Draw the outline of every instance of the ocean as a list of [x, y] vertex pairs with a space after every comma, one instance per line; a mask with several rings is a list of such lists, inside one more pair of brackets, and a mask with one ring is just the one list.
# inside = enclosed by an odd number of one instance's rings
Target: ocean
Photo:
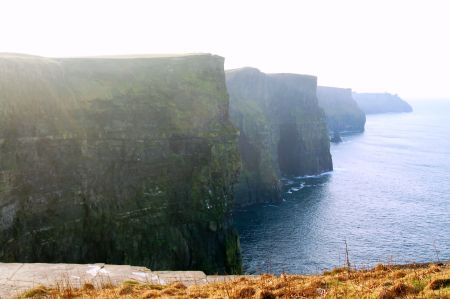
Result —
[[358, 268], [370, 267], [378, 263], [405, 263], [450, 260], [450, 101], [424, 101], [412, 102], [414, 113], [368, 115], [365, 133], [343, 136], [343, 143], [331, 145], [334, 167], [334, 171], [319, 176], [291, 178], [284, 178], [283, 202], [253, 206], [234, 213], [234, 221], [240, 234], [244, 271], [249, 274], [285, 272], [303, 274], [319, 273], [327, 269], [343, 266], [346, 260], [346, 244], [351, 265]]

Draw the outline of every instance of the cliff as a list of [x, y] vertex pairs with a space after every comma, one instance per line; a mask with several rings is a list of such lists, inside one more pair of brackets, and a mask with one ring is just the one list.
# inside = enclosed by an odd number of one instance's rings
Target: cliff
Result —
[[233, 199], [233, 184], [236, 180], [240, 166], [236, 130], [228, 119], [228, 102], [222, 58], [210, 54], [168, 57], [123, 57], [54, 59], [8, 54], [0, 56], [0, 215], [0, 262], [47, 262], [132, 264], [146, 266], [152, 269], [196, 269], [211, 273], [239, 273], [241, 269], [238, 236], [229, 221]]
[[412, 112], [413, 110], [411, 106], [405, 101], [401, 99], [398, 95], [394, 95], [387, 93], [353, 93], [353, 97], [359, 106], [366, 114], [389, 113]]
[[360, 132], [364, 131], [365, 121], [366, 123], [366, 117], [363, 111], [359, 107], [353, 98], [351, 89], [337, 88], [332, 87], [318, 86], [317, 91], [317, 95], [320, 107], [324, 110], [326, 117], [329, 131], [334, 132]]
[[230, 97], [230, 117], [234, 125], [240, 129], [239, 145], [242, 161], [242, 168], [238, 184], [235, 188], [236, 204], [242, 206], [262, 202], [275, 201], [280, 199], [280, 177], [285, 176], [298, 176], [318, 174], [332, 169], [332, 162], [329, 147], [329, 142], [324, 115], [318, 104], [316, 94], [316, 78], [311, 76], [288, 74], [265, 74], [256, 69], [249, 68], [226, 71], [227, 86]]

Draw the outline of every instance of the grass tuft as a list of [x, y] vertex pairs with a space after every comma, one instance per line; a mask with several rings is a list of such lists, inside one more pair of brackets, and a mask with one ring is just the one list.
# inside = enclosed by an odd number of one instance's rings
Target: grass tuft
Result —
[[84, 284], [82, 289], [86, 291], [91, 291], [95, 290], [95, 288], [93, 284], [89, 283], [86, 283]]
[[270, 291], [266, 290], [263, 290], [259, 293], [258, 298], [261, 299], [276, 299], [276, 298], [275, 294]]
[[38, 286], [24, 293], [22, 297], [25, 298], [35, 298], [42, 297], [48, 294], [49, 293], [47, 288], [43, 286]]
[[119, 295], [123, 295], [132, 294], [133, 292], [133, 286], [129, 285], [124, 285], [120, 287], [119, 291]]
[[447, 288], [450, 287], [450, 278], [445, 278], [443, 279], [436, 279], [434, 280], [429, 284], [429, 288], [432, 290], [438, 290], [443, 288]]
[[253, 297], [256, 292], [256, 290], [252, 287], [246, 286], [248, 287], [243, 287], [243, 288], [239, 290], [238, 295], [239, 293], [239, 298], [248, 298]]
[[142, 284], [138, 281], [134, 280], [127, 280], [125, 281], [121, 284], [126, 285], [134, 286]]

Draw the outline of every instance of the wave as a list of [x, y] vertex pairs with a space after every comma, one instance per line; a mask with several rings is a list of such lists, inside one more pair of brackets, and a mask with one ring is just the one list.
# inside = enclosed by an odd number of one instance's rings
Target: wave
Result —
[[280, 208], [278, 206], [270, 204], [263, 206], [266, 207], [273, 207]]
[[330, 175], [334, 172], [332, 171], [328, 171], [317, 175], [309, 175], [294, 177], [297, 179], [316, 178], [319, 178], [325, 176]]

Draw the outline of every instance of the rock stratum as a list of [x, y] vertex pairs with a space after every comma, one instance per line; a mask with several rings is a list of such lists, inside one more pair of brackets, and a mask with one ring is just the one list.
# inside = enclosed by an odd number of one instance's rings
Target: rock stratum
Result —
[[170, 57], [126, 57], [53, 59], [3, 53], [0, 57], [0, 245], [0, 262], [49, 262], [133, 264], [157, 269], [196, 269], [211, 273], [240, 273], [241, 266], [238, 236], [229, 222], [233, 200], [233, 184], [237, 179], [240, 165], [237, 143], [238, 136], [228, 117], [228, 98], [223, 67], [223, 58], [206, 54]]
[[391, 113], [412, 112], [413, 108], [407, 102], [402, 99], [397, 95], [393, 95], [388, 93], [357, 93], [353, 92], [353, 97], [358, 104], [361, 109], [367, 114]]
[[319, 106], [324, 110], [327, 119], [328, 131], [341, 133], [346, 132], [363, 132], [364, 130], [366, 119], [365, 113], [361, 110], [356, 102], [353, 98], [351, 89], [339, 88], [332, 87], [318, 86], [317, 90], [317, 94], [319, 102]]
[[233, 124], [240, 129], [239, 146], [242, 162], [242, 168], [238, 184], [235, 189], [237, 207], [258, 203], [280, 200], [280, 177], [285, 176], [294, 176], [313, 175], [332, 170], [332, 161], [330, 153], [330, 147], [324, 114], [318, 103], [316, 95], [317, 81], [316, 77], [304, 75], [288, 74], [265, 74], [254, 68], [245, 68], [226, 71], [227, 84], [230, 100], [230, 116]]

